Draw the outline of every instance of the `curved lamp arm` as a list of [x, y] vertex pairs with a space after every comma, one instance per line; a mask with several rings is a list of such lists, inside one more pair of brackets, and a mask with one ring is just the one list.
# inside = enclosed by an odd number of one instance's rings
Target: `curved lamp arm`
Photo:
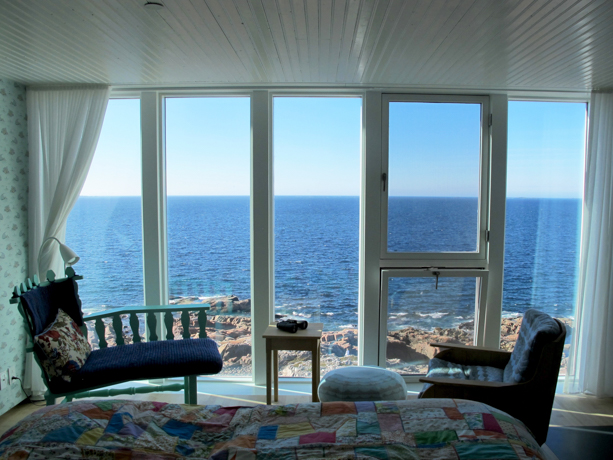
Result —
[[66, 245], [61, 242], [55, 237], [52, 236], [45, 239], [41, 245], [38, 256], [37, 260], [38, 270], [40, 274], [40, 260], [42, 253], [42, 251], [46, 243], [51, 240], [54, 240], [58, 242], [60, 249], [60, 253], [64, 262], [65, 266], [71, 266], [77, 263], [81, 258], [71, 249]]

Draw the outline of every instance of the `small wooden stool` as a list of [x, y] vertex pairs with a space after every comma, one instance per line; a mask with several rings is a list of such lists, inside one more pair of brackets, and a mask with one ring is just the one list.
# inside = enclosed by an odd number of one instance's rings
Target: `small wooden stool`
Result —
[[271, 405], [271, 394], [272, 378], [274, 374], [274, 400], [278, 402], [278, 350], [312, 351], [312, 402], [319, 402], [317, 392], [320, 379], [320, 345], [323, 327], [323, 323], [309, 323], [308, 328], [304, 330], [300, 329], [295, 333], [290, 333], [279, 330], [276, 326], [276, 323], [272, 323], [266, 330], [263, 336], [266, 340], [266, 388], [267, 404]]

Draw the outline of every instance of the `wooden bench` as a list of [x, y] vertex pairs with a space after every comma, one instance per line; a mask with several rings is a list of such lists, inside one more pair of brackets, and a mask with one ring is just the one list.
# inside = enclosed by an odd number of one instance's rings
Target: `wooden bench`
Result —
[[[68, 267], [65, 278], [56, 280], [53, 271], [47, 272], [47, 280], [41, 283], [36, 276], [33, 281], [29, 279], [15, 288], [10, 302], [17, 304], [30, 338], [27, 351], [32, 352], [41, 368], [43, 379], [48, 389], [45, 395], [46, 404], [55, 404], [56, 398], [63, 397], [68, 401], [76, 398], [109, 396], [166, 391], [184, 391], [186, 404], [197, 404], [197, 376], [215, 374], [221, 371], [223, 363], [215, 342], [206, 337], [206, 312], [210, 307], [206, 305], [176, 305], [124, 307], [107, 310], [83, 317], [76, 280], [84, 279]], [[87, 338], [88, 334], [87, 323], [92, 323], [91, 327], [97, 334], [100, 348], [92, 351], [84, 366], [73, 376], [71, 382], [49, 378], [41, 363], [47, 358], [33, 338], [49, 327], [57, 317], [58, 308], [62, 308], [77, 324]], [[177, 377], [184, 377], [183, 383], [179, 383], [123, 388], [100, 389], [108, 386], [135, 380], [153, 380]], [[106, 322], [111, 324], [116, 334], [116, 346], [110, 348], [106, 339]], [[176, 313], [180, 314], [180, 322], [183, 328], [182, 340], [175, 340], [173, 329]], [[198, 338], [192, 339], [190, 333], [191, 313], [195, 313], [198, 320]], [[126, 344], [128, 335], [124, 336], [123, 318], [126, 314], [133, 344]], [[139, 313], [145, 316], [147, 342], [140, 334]], [[161, 317], [166, 332], [162, 341], [159, 336], [158, 322]]]

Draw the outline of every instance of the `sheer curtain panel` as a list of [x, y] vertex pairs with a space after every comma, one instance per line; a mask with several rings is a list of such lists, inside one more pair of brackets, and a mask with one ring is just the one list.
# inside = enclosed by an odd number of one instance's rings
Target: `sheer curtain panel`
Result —
[[[54, 236], [64, 243], [67, 218], [77, 200], [86, 178], [100, 134], [109, 97], [110, 87], [97, 86], [84, 88], [33, 88], [27, 90], [27, 102], [29, 139], [29, 203], [28, 218], [29, 235], [28, 250], [29, 272], [31, 276], [39, 272], [38, 259], [40, 246], [47, 237]], [[63, 264], [57, 243], [49, 242], [41, 253], [40, 276], [43, 280], [47, 269], [53, 269], [60, 277], [63, 273]], [[42, 400], [45, 389], [37, 363], [29, 356], [26, 365], [26, 385], [30, 390], [32, 400]]]
[[[110, 87], [105, 86], [82, 88], [35, 88], [27, 90], [27, 101], [30, 157], [29, 167], [29, 271], [32, 276], [39, 271], [37, 259], [41, 244], [47, 237], [54, 236], [64, 243], [67, 218], [77, 200], [86, 178], [100, 134], [109, 97]], [[39, 276], [43, 279], [47, 269], [52, 269], [58, 274], [63, 274], [63, 267], [57, 243], [49, 242], [42, 251]]]
[[573, 339], [575, 356], [571, 356], [571, 362], [575, 362], [574, 371], [566, 378], [564, 392], [569, 393], [586, 393], [601, 397], [613, 397], [613, 133], [613, 94], [595, 93], [591, 96], [585, 184], [580, 271], [576, 325]]

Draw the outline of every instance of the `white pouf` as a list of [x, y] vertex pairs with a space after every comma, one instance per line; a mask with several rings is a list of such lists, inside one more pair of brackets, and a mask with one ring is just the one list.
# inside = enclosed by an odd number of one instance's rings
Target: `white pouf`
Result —
[[406, 400], [407, 390], [404, 380], [399, 374], [383, 368], [372, 366], [350, 366], [328, 372], [321, 381], [318, 388], [318, 395], [321, 402], [344, 401], [372, 401], [395, 400]]

